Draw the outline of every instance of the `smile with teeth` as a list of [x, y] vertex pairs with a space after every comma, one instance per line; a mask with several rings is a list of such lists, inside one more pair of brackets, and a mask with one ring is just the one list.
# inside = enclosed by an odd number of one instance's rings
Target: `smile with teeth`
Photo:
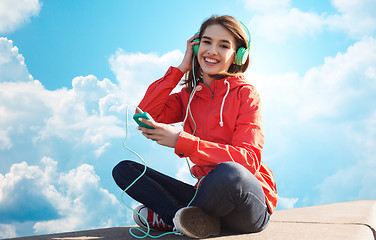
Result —
[[214, 64], [219, 62], [217, 59], [205, 57], [204, 60], [209, 63], [213, 63]]

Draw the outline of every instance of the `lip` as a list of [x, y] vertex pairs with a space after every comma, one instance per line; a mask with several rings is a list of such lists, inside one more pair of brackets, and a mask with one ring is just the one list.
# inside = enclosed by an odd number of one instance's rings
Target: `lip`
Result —
[[213, 66], [219, 63], [220, 61], [218, 59], [210, 57], [203, 57], [203, 59], [205, 63], [205, 64]]

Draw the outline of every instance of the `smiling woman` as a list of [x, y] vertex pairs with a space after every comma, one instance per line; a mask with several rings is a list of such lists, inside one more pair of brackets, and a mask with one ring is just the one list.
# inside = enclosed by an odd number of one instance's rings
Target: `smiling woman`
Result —
[[[188, 157], [195, 165], [190, 169], [198, 181], [195, 186], [183, 182], [132, 161], [121, 161], [113, 170], [113, 175], [118, 186], [134, 199], [143, 204], [135, 209], [134, 221], [143, 229], [155, 229], [167, 231], [174, 229], [192, 238], [203, 238], [218, 234], [224, 229], [237, 233], [261, 232], [268, 225], [269, 219], [275, 208], [278, 198], [273, 174], [261, 160], [264, 138], [261, 120], [261, 108], [259, 95], [254, 87], [248, 83], [242, 73], [248, 68], [249, 54], [241, 56], [246, 61], [236, 61], [237, 56], [236, 52], [241, 48], [248, 49], [248, 42], [244, 35], [243, 27], [233, 16], [212, 16], [202, 24], [199, 35], [200, 41], [194, 41], [197, 35], [188, 39], [184, 58], [178, 68], [170, 67], [164, 77], [151, 84], [138, 107], [149, 113], [155, 121], [149, 120], [141, 120], [152, 128], [142, 127], [138, 128], [146, 138], [154, 140], [159, 144], [172, 148], [180, 158]], [[185, 82], [186, 87], [177, 93], [170, 93], [189, 70], [192, 78]], [[169, 124], [183, 122], [183, 131]], [[195, 58], [198, 71], [193, 73], [191, 64]], [[197, 56], [192, 47], [199, 44]]]

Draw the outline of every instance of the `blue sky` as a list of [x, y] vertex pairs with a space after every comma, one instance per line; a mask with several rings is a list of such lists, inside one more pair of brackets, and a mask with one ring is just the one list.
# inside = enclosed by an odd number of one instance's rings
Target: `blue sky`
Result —
[[[182, 59], [186, 42], [198, 29], [202, 21], [214, 14], [231, 14], [248, 26], [252, 35], [251, 66], [245, 76], [258, 90], [263, 101], [263, 122], [265, 130], [265, 146], [262, 159], [274, 172], [280, 197], [277, 209], [283, 209], [362, 199], [376, 199], [376, 66], [376, 2], [372, 0], [334, 0], [330, 1], [280, 0], [259, 1], [253, 0], [217, 1], [151, 1], [147, 3], [138, 1], [28, 0], [0, 0], [0, 238], [22, 236], [133, 224], [130, 213], [120, 201], [121, 192], [112, 180], [111, 173], [113, 166], [123, 159], [139, 160], [122, 146], [125, 135], [126, 108], [139, 102], [149, 84], [161, 77], [170, 65], [176, 66]], [[135, 129], [136, 125], [130, 120], [128, 146], [142, 155], [149, 166], [190, 183], [195, 182], [189, 175], [185, 161], [176, 157], [171, 149], [160, 146], [143, 138]], [[125, 200], [132, 205], [138, 204], [129, 199]]]

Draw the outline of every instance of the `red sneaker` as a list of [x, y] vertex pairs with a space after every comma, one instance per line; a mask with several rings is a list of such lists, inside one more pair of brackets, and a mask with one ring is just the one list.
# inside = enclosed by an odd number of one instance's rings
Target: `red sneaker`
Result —
[[[144, 205], [139, 205], [134, 209], [135, 211], [133, 214], [133, 218], [137, 225], [143, 229], [143, 230], [147, 231], [147, 224], [146, 224], [144, 219], [138, 215], [143, 216], [147, 221], [151, 230], [166, 231], [171, 231], [173, 230], [173, 226], [167, 225], [158, 214], [149, 209]], [[137, 212], [138, 214], [134, 213]]]

